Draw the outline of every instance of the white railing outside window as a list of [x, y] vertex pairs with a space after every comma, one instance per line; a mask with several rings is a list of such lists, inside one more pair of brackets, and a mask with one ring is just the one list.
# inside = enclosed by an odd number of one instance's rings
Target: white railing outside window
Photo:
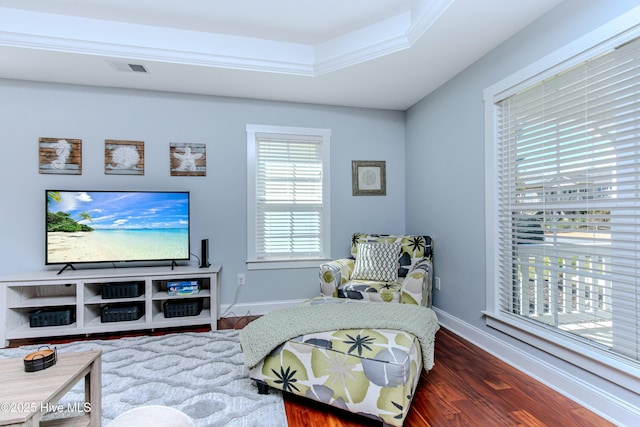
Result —
[[612, 319], [613, 315], [612, 292], [613, 283], [610, 279], [607, 270], [611, 268], [611, 256], [606, 247], [602, 248], [599, 255], [593, 255], [591, 248], [578, 246], [561, 249], [565, 256], [558, 256], [558, 251], [552, 244], [532, 244], [517, 246], [516, 274], [509, 303], [514, 313], [593, 341], [609, 348], [613, 347], [613, 334]]
[[[548, 342], [574, 349], [576, 345], [589, 350], [584, 353], [594, 354], [599, 363], [606, 360], [618, 369], [624, 364], [629, 373], [640, 373], [640, 28], [635, 22], [625, 33], [602, 38], [602, 42], [577, 53], [562, 53], [566, 59], [534, 72], [534, 67], [524, 72], [522, 81], [511, 77], [484, 92], [489, 120], [487, 135], [487, 202], [487, 242], [489, 251], [487, 324], [500, 329], [502, 324], [535, 333]], [[549, 55], [557, 60], [559, 54]]]

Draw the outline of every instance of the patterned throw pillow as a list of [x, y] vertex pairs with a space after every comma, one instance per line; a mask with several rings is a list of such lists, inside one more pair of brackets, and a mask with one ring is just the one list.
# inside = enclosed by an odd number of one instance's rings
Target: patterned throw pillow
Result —
[[356, 261], [353, 273], [351, 279], [382, 281], [394, 281], [397, 279], [399, 264], [399, 255], [401, 247], [401, 243], [387, 243], [365, 242], [358, 243]]

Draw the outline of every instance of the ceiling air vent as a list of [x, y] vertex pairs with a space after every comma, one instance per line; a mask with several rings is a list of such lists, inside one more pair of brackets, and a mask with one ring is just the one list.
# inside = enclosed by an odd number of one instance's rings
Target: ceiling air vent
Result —
[[140, 64], [134, 64], [123, 62], [109, 61], [109, 63], [115, 70], [125, 72], [148, 73], [148, 72], [145, 66]]
[[128, 64], [130, 68], [133, 72], [140, 72], [145, 73], [147, 72], [146, 68], [142, 65], [138, 64]]

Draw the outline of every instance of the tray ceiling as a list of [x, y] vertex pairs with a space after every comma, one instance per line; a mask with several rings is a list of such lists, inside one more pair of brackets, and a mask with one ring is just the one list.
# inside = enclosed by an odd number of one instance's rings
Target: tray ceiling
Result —
[[515, 33], [561, 2], [557, 0], [245, 0], [228, 1], [194, 0], [29, 0], [0, 0], [0, 77], [4, 78], [103, 86], [310, 103], [405, 110]]

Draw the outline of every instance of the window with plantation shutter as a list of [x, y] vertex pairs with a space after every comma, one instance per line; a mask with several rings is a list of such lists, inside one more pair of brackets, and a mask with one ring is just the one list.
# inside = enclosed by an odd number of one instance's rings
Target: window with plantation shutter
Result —
[[597, 47], [566, 64], [492, 96], [493, 131], [491, 136], [493, 201], [491, 224], [495, 272], [490, 284], [493, 300], [488, 302], [488, 324], [500, 328], [500, 324], [523, 322], [523, 329], [575, 349], [580, 347], [600, 361], [625, 365], [630, 372], [638, 372], [640, 357], [640, 40], [627, 37], [616, 43]]
[[249, 191], [248, 262], [255, 268], [279, 268], [309, 266], [318, 266], [318, 260], [327, 258], [329, 229], [328, 204], [328, 160], [330, 131], [323, 129], [295, 128], [273, 126], [247, 125], [248, 145], [248, 181]]

